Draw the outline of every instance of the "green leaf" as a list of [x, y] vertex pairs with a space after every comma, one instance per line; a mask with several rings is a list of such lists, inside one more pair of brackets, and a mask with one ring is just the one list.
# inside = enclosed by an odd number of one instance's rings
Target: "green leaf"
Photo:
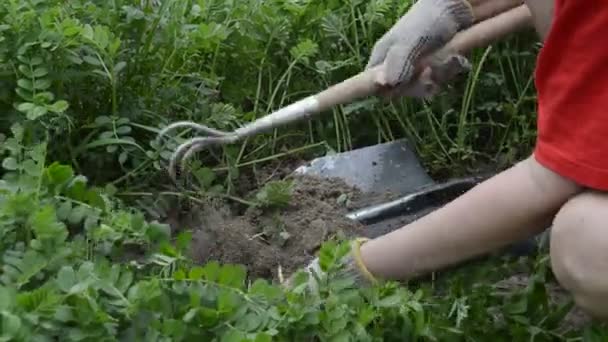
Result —
[[14, 304], [15, 292], [16, 291], [12, 288], [6, 287], [0, 285], [0, 312], [2, 311], [11, 309]]
[[246, 273], [246, 269], [241, 265], [224, 265], [220, 270], [218, 283], [225, 285], [236, 288], [242, 289], [245, 285]]
[[104, 49], [108, 46], [109, 42], [109, 34], [107, 28], [100, 26], [96, 26], [94, 29], [94, 39], [95, 41], [101, 49]]
[[47, 114], [48, 112], [47, 108], [45, 107], [40, 106], [36, 106], [33, 110], [28, 112], [26, 116], [29, 120], [35, 120]]
[[209, 281], [217, 281], [218, 277], [220, 273], [220, 267], [219, 263], [215, 261], [211, 261], [204, 266], [203, 269], [204, 278]]
[[94, 34], [93, 29], [90, 24], [85, 24], [84, 28], [82, 29], [81, 33], [86, 39], [93, 40]]
[[194, 173], [200, 185], [203, 189], [209, 189], [217, 177], [211, 168], [202, 167], [204, 168], [197, 169]]
[[53, 101], [55, 97], [54, 94], [48, 91], [44, 91], [42, 92], [38, 92], [34, 97], [36, 103], [48, 103]]
[[132, 273], [128, 271], [123, 271], [118, 281], [115, 286], [118, 289], [123, 293], [127, 292], [132, 283], [134, 278]]
[[49, 183], [57, 186], [59, 185], [63, 185], [73, 178], [74, 174], [72, 168], [67, 165], [62, 165], [56, 162], [47, 167], [46, 171], [46, 175], [48, 179]]
[[117, 128], [117, 133], [120, 135], [124, 135], [130, 133], [132, 130], [133, 129], [129, 126], [121, 126]]
[[355, 281], [354, 277], [342, 277], [344, 278], [332, 279], [332, 280], [329, 285], [333, 292], [334, 291], [339, 292], [347, 289], [352, 288], [355, 286]]
[[35, 80], [33, 84], [34, 88], [38, 90], [45, 90], [51, 87], [51, 81], [48, 79], [41, 79], [39, 80]]
[[136, 213], [131, 216], [131, 226], [133, 230], [138, 231], [142, 230], [144, 228], [145, 224], [145, 220], [144, 216], [140, 213]]
[[58, 320], [58, 321], [66, 323], [73, 320], [74, 316], [72, 308], [68, 306], [65, 305], [61, 305], [57, 307], [54, 315], [54, 319]]
[[100, 69], [96, 69], [92, 71], [93, 73], [101, 76], [102, 77], [107, 78], [108, 76], [108, 74], [104, 71]]
[[69, 105], [67, 101], [63, 100], [58, 100], [53, 104], [47, 107], [49, 110], [55, 113], [62, 113], [66, 111], [69, 107]]
[[58, 242], [66, 239], [68, 233], [66, 227], [57, 219], [55, 208], [50, 205], [46, 205], [46, 206], [38, 208], [36, 212], [30, 217], [30, 223], [36, 237], [40, 240], [46, 240]]
[[30, 66], [28, 66], [21, 64], [18, 66], [18, 70], [26, 77], [29, 78], [33, 78], [33, 73], [29, 67]]
[[125, 117], [121, 117], [116, 120], [116, 124], [117, 126], [121, 126], [126, 125], [130, 123], [130, 121], [129, 119]]
[[72, 210], [72, 205], [70, 201], [65, 201], [58, 207], [57, 211], [57, 215], [59, 219], [63, 221], [68, 219], [69, 216]]
[[2, 330], [3, 336], [8, 336], [15, 337], [19, 336], [19, 332], [22, 328], [22, 324], [21, 319], [17, 316], [9, 312], [2, 312], [3, 319], [2, 320]]
[[221, 341], [222, 342], [244, 342], [249, 341], [244, 333], [237, 330], [230, 330], [230, 331], [223, 335]]
[[74, 208], [73, 208], [68, 217], [68, 221], [73, 224], [76, 224], [81, 223], [87, 213], [88, 209], [88, 208], [82, 205], [79, 205]]
[[98, 58], [86, 55], [85, 56], [81, 58], [87, 63], [94, 66], [101, 66], [102, 64], [99, 60]]
[[189, 271], [189, 279], [194, 280], [200, 280], [202, 279], [204, 274], [204, 270], [202, 267], [198, 266], [194, 267]]
[[77, 65], [81, 65], [83, 61], [82, 58], [75, 54], [67, 54], [66, 57], [69, 61]]
[[126, 67], [127, 63], [123, 61], [119, 62], [114, 66], [114, 73], [117, 74], [118, 74]]
[[80, 32], [80, 28], [76, 26], [69, 26], [64, 28], [63, 33], [65, 36], [69, 37], [78, 35]]
[[23, 162], [23, 169], [27, 174], [31, 176], [36, 177], [40, 176], [42, 171], [42, 168], [37, 165], [35, 161], [28, 159]]
[[36, 105], [33, 103], [25, 102], [23, 103], [22, 103], [17, 106], [17, 110], [18, 110], [21, 112], [26, 113], [33, 110], [34, 109]]
[[25, 89], [29, 91], [33, 91], [34, 90], [34, 86], [32, 82], [32, 81], [25, 79], [20, 79], [17, 81], [17, 85], [20, 87]]
[[63, 266], [59, 271], [56, 278], [57, 284], [62, 291], [68, 293], [77, 281], [76, 274], [71, 266]]
[[185, 270], [179, 270], [175, 271], [173, 275], [173, 279], [180, 281], [186, 279], [186, 275], [184, 271]]
[[136, 147], [142, 151], [142, 152], [146, 152], [145, 151], [140, 145], [127, 139], [117, 139], [113, 138], [115, 139], [99, 139], [95, 141], [82, 146], [81, 149], [87, 150], [88, 149], [92, 149], [98, 147], [106, 146], [111, 145], [127, 145]]
[[184, 322], [190, 323], [196, 316], [199, 312], [199, 308], [192, 308], [185, 314], [183, 318], [182, 318]]
[[262, 319], [258, 314], [251, 312], [244, 316], [240, 317], [238, 321], [237, 328], [246, 332], [253, 332], [260, 327], [262, 323]]
[[254, 342], [271, 342], [272, 340], [272, 336], [268, 334], [264, 333], [257, 333], [255, 338]]
[[47, 69], [43, 67], [39, 67], [35, 69], [34, 68], [33, 74], [32, 74], [34, 78], [40, 78], [45, 76], [48, 75], [48, 69]]
[[99, 116], [95, 118], [95, 124], [99, 126], [101, 126], [108, 125], [112, 123], [112, 119], [110, 117], [106, 116]]
[[19, 166], [16, 159], [12, 157], [8, 157], [4, 159], [2, 165], [4, 169], [11, 171], [17, 170], [19, 167]]
[[15, 91], [19, 97], [26, 101], [31, 102], [35, 101], [31, 91], [26, 90], [22, 88], [16, 88]]
[[33, 66], [35, 66], [39, 65], [43, 63], [43, 59], [40, 57], [36, 56], [31, 59], [29, 64]]
[[25, 50], [28, 48], [25, 46], [21, 48], [20, 48], [18, 52], [17, 53], [17, 58], [21, 63], [28, 64], [29, 66], [30, 61], [28, 57], [24, 56]]
[[380, 307], [393, 307], [398, 306], [401, 302], [401, 297], [397, 294], [393, 294], [393, 295], [383, 298], [382, 299], [378, 301], [377, 306]]

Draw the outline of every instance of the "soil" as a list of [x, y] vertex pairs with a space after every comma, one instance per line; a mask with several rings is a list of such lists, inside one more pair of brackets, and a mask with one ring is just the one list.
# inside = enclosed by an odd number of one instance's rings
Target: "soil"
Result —
[[237, 195], [243, 198], [251, 198], [267, 181], [290, 178], [294, 181], [294, 190], [289, 207], [278, 210], [270, 210], [234, 205], [222, 200], [207, 199], [204, 203], [189, 203], [185, 217], [174, 218], [171, 223], [173, 232], [185, 229], [191, 230], [193, 234], [191, 253], [195, 262], [204, 264], [210, 261], [245, 265], [251, 278], [263, 278], [279, 280], [281, 276], [287, 277], [299, 268], [304, 266], [313, 259], [322, 243], [335, 237], [341, 240], [356, 237], [375, 238], [395, 230], [426, 215], [440, 206], [433, 206], [375, 224], [364, 226], [345, 217], [346, 214], [360, 208], [389, 201], [397, 198], [399, 194], [388, 193], [363, 195], [359, 190], [349, 186], [339, 179], [318, 178], [313, 176], [295, 176], [291, 173], [303, 161], [297, 160], [284, 160], [280, 162], [268, 164], [251, 172], [243, 172], [237, 181], [239, 188]]
[[[216, 260], [223, 264], [240, 264], [246, 267], [250, 279], [263, 278], [274, 280], [286, 278], [312, 260], [322, 243], [335, 237], [340, 239], [361, 236], [373, 238], [386, 234], [426, 215], [441, 206], [432, 206], [413, 213], [366, 226], [345, 218], [346, 214], [363, 207], [396, 199], [396, 194], [365, 195], [337, 179], [323, 179], [310, 176], [288, 176], [297, 165], [298, 161], [291, 161], [285, 165], [271, 165], [257, 171], [254, 178], [249, 175], [247, 187], [240, 187], [240, 195], [247, 199], [268, 181], [288, 177], [294, 180], [294, 190], [289, 206], [278, 211], [249, 208], [243, 211], [222, 200], [209, 200], [204, 204], [197, 204], [189, 209], [188, 214], [180, 219], [175, 225], [193, 232], [191, 251], [194, 261], [201, 264]], [[563, 322], [564, 329], [576, 329], [589, 323], [590, 318], [575, 307]], [[496, 284], [497, 289], [510, 290], [526, 286], [528, 275], [517, 274]], [[549, 287], [551, 300], [557, 302], [569, 299], [567, 294], [556, 284]]]
[[357, 199], [360, 193], [339, 180], [321, 179], [309, 176], [297, 176], [292, 178], [294, 182], [293, 193], [289, 206], [278, 211], [251, 207], [241, 214], [222, 200], [210, 200], [204, 205], [198, 205], [190, 210], [189, 215], [181, 220], [180, 227], [193, 230], [192, 256], [195, 261], [202, 264], [215, 260], [221, 263], [240, 264], [246, 266], [250, 277], [279, 279], [279, 272], [286, 277], [312, 260], [322, 243], [334, 237], [341, 238], [350, 238], [363, 235], [365, 231], [364, 226], [346, 218], [345, 214], [354, 209], [350, 199]]

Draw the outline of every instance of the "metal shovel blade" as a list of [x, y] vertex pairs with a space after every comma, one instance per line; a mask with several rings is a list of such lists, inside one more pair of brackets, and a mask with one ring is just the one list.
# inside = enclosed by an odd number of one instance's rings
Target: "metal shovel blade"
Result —
[[430, 185], [434, 183], [422, 166], [406, 140], [403, 139], [375, 145], [333, 155], [317, 158], [295, 170], [296, 174], [312, 175], [327, 178], [340, 178], [349, 185], [368, 193], [381, 193], [390, 192], [394, 194], [405, 194], [424, 186]]

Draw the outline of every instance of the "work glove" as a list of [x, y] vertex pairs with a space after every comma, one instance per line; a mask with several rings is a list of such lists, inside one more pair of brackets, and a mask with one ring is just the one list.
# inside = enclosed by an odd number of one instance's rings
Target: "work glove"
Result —
[[[416, 64], [422, 56], [430, 55], [450, 41], [456, 33], [472, 25], [474, 21], [473, 9], [467, 0], [418, 0], [374, 46], [366, 68], [370, 68], [384, 63], [384, 74], [382, 79], [377, 80], [380, 85], [394, 88], [412, 82], [415, 72]], [[451, 58], [451, 56], [444, 56], [444, 61], [436, 61], [435, 65], [429, 67], [439, 67]], [[427, 82], [423, 87], [430, 86]], [[461, 60], [465, 57], [457, 57]]]
[[421, 72], [411, 81], [405, 84], [402, 84], [395, 87], [385, 86], [380, 91], [380, 95], [391, 97], [403, 96], [428, 99], [434, 96], [442, 90], [442, 85], [446, 84], [459, 74], [469, 71], [472, 68], [470, 62], [462, 55], [452, 53], [448, 53], [444, 55], [435, 55], [427, 60]]
[[[360, 287], [377, 284], [378, 280], [369, 272], [363, 263], [360, 252], [360, 246], [369, 239], [360, 238], [351, 241], [349, 253], [340, 260], [342, 266], [337, 274], [334, 274], [335, 277], [341, 279], [348, 277], [354, 279], [354, 285]], [[318, 256], [316, 257], [303, 269], [308, 275], [308, 280], [305, 286], [308, 290], [315, 292], [318, 290], [318, 281], [324, 281], [328, 275], [322, 270]], [[296, 286], [295, 281], [297, 274], [293, 274], [284, 284], [287, 288], [292, 288]]]

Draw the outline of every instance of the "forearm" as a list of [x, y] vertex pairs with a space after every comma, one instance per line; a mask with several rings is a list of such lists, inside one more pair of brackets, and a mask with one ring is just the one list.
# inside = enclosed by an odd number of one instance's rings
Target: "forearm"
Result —
[[489, 252], [534, 235], [547, 228], [558, 209], [572, 196], [581, 190], [577, 185], [540, 166], [534, 159], [530, 158], [484, 182], [446, 206], [398, 230], [364, 244], [361, 249], [363, 262], [371, 273], [380, 279], [406, 280], [421, 274], [440, 269]]
[[516, 7], [520, 5], [524, 4], [524, 0], [466, 0], [472, 7], [476, 23], [495, 16], [508, 10]]
[[542, 41], [544, 41], [550, 29], [553, 20], [554, 0], [526, 0], [525, 2], [527, 6], [531, 12], [535, 28]]

